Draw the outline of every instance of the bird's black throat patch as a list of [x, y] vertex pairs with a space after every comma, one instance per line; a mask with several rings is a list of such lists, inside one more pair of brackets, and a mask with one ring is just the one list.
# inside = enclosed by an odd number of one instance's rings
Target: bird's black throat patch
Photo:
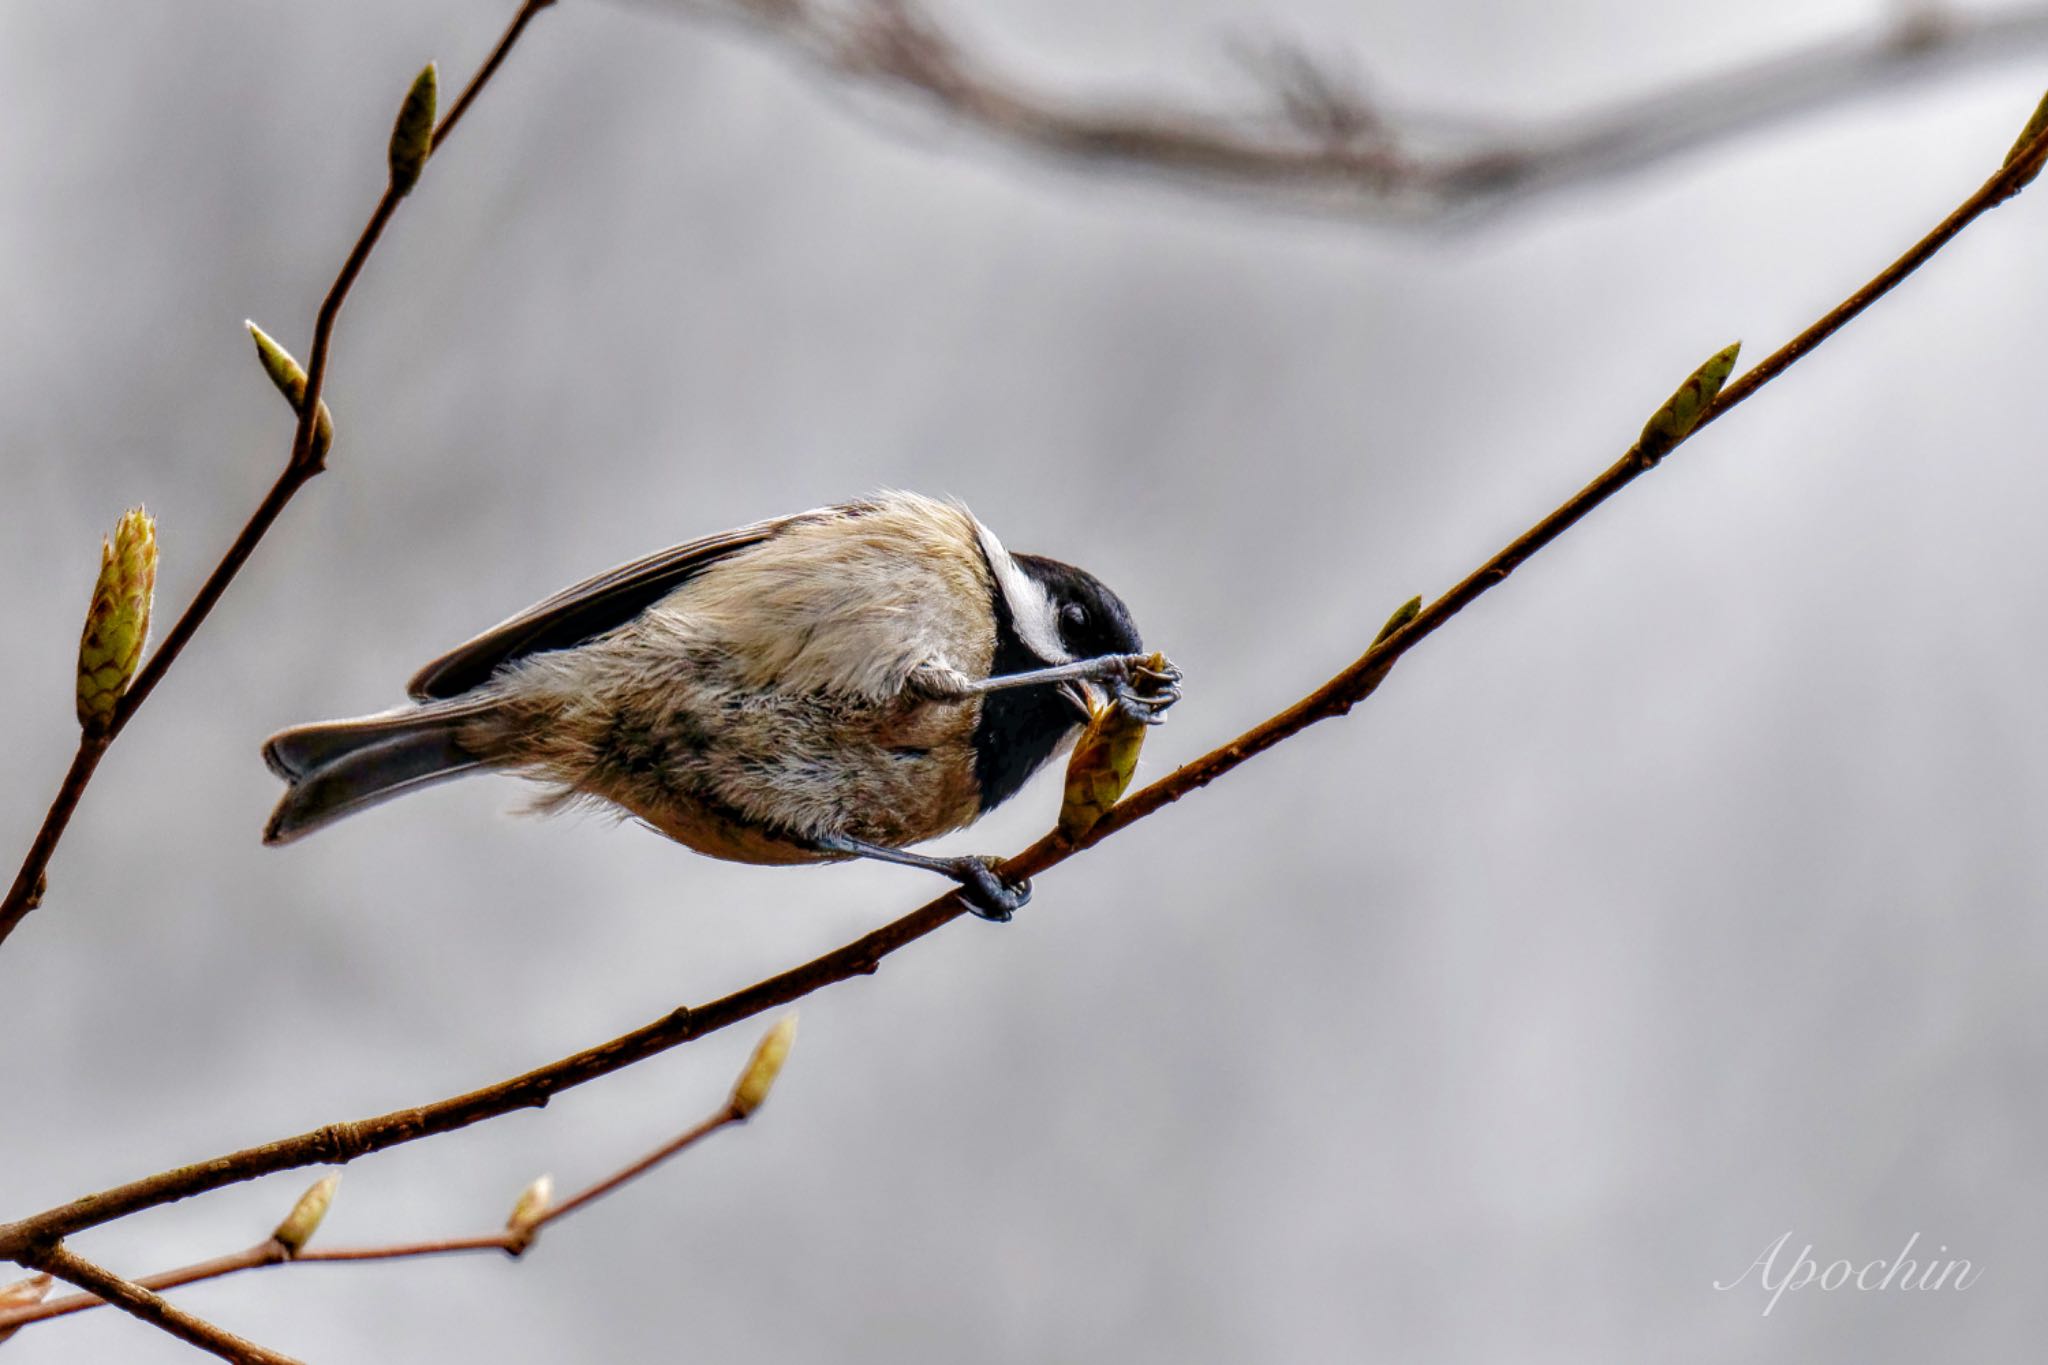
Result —
[[[1013, 796], [1049, 758], [1080, 720], [1074, 707], [1051, 683], [989, 692], [982, 697], [980, 717], [973, 737], [981, 808], [988, 811]], [[1035, 670], [1047, 666], [1019, 637], [1009, 604], [1000, 590], [992, 594], [997, 638], [989, 675], [996, 677]]]

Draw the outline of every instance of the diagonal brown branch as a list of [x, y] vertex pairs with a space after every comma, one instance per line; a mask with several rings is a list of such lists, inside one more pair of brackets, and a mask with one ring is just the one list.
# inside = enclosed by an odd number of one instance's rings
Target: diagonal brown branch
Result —
[[94, 1296], [202, 1350], [239, 1365], [300, 1365], [294, 1358], [277, 1353], [220, 1328], [173, 1305], [154, 1292], [118, 1276], [68, 1250], [61, 1243], [50, 1246], [32, 1261], [36, 1268], [75, 1285]]
[[[396, 188], [387, 188], [346, 259], [319, 308], [309, 357], [306, 389], [286, 466], [178, 620], [138, 673], [104, 731], [82, 736], [76, 754], [4, 900], [0, 900], [0, 944], [43, 898], [48, 864], [103, 754], [171, 668], [297, 491], [325, 468], [321, 455], [314, 450], [314, 432], [339, 311], [404, 195]], [[497, 69], [532, 18], [556, 0], [525, 0], [496, 45], [432, 134], [431, 152], [437, 154], [465, 112]]]
[[1895, 88], [1901, 82], [1965, 65], [2017, 59], [2048, 45], [2048, 6], [2027, 3], [1998, 13], [1951, 11], [1946, 6], [1898, 7], [1897, 17], [1874, 28], [1550, 123], [1480, 124], [1469, 118], [1385, 113], [1302, 51], [1282, 50], [1268, 65], [1280, 115], [1234, 115], [1155, 99], [1080, 99], [1031, 83], [986, 61], [920, 0], [653, 0], [668, 9], [740, 22], [845, 87], [875, 88], [920, 103], [998, 143], [1062, 162], [1156, 173], [1184, 185], [1287, 209], [1398, 223], [1429, 223], [1506, 206], [1538, 193], [1594, 181], [1827, 104]]
[[[842, 980], [876, 971], [882, 958], [964, 913], [959, 897], [950, 893], [832, 952], [703, 1006], [680, 1009], [629, 1033], [532, 1071], [455, 1097], [350, 1123], [336, 1124], [129, 1182], [0, 1227], [0, 1258], [16, 1260], [64, 1235], [263, 1174], [322, 1163], [339, 1163], [520, 1109], [543, 1106], [555, 1095]], [[1374, 643], [1360, 658], [1306, 698], [1133, 795], [1077, 842], [1050, 834], [1002, 866], [1007, 878], [1038, 874], [1155, 813], [1313, 724], [1343, 714], [1373, 691], [1398, 661], [1462, 610], [1655, 464], [1633, 445], [1613, 465], [1402, 627]], [[1723, 392], [1698, 422], [1701, 427], [1742, 403], [1916, 271], [1970, 223], [2023, 188], [2048, 160], [2048, 129], [2011, 155], [2006, 165], [1904, 255]]]

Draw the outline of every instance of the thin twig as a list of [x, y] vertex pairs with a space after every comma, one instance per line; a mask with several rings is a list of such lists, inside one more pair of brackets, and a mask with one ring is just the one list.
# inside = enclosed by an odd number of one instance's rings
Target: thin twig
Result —
[[147, 1288], [125, 1279], [73, 1253], [60, 1243], [49, 1246], [33, 1261], [34, 1267], [68, 1282], [191, 1345], [239, 1365], [301, 1365], [294, 1358], [270, 1350], [216, 1326], [173, 1305]]
[[643, 1157], [558, 1204], [552, 1206], [528, 1225], [531, 1234], [611, 1193], [724, 1127], [745, 1121], [747, 1116], [735, 1105], [729, 1102], [723, 1109]]
[[[337, 1164], [524, 1108], [544, 1106], [553, 1096], [835, 983], [876, 971], [882, 958], [965, 912], [957, 893], [949, 893], [836, 950], [701, 1007], [683, 1008], [617, 1038], [515, 1077], [448, 1099], [351, 1123], [339, 1123], [121, 1185], [0, 1227], [0, 1258], [17, 1260], [39, 1244], [152, 1207], [278, 1171], [323, 1163]], [[1002, 865], [1006, 878], [1036, 875], [1156, 812], [1319, 721], [1342, 715], [1372, 692], [1399, 659], [1598, 506], [1654, 466], [1632, 445], [1617, 463], [1308, 697], [1131, 796], [1078, 841], [1050, 834]], [[2048, 161], [2048, 130], [2042, 132], [1918, 244], [1720, 395], [1698, 425], [1732, 410], [1914, 272], [1977, 217], [2018, 192]]]
[[[294, 1250], [275, 1236], [241, 1251], [137, 1279], [131, 1283], [143, 1291], [161, 1291], [251, 1270], [298, 1263], [344, 1263], [425, 1258], [490, 1250], [516, 1257], [524, 1256], [544, 1228], [576, 1212], [677, 1155], [722, 1128], [745, 1121], [746, 1117], [730, 1100], [719, 1111], [664, 1144], [560, 1203], [553, 1204], [518, 1225], [479, 1235], [354, 1248]], [[97, 1292], [84, 1292], [17, 1309], [0, 1309], [0, 1340], [21, 1327], [106, 1305], [107, 1299]]]
[[[145, 1290], [157, 1292], [289, 1260], [291, 1256], [288, 1248], [273, 1237], [242, 1251], [214, 1258], [177, 1269], [136, 1278], [132, 1283]], [[35, 1306], [0, 1312], [0, 1333], [7, 1333], [24, 1326], [105, 1305], [107, 1301], [94, 1291], [50, 1299]]]
[[436, 152], [442, 147], [485, 85], [494, 77], [531, 20], [541, 11], [552, 6], [557, 0], [524, 0], [519, 10], [487, 57], [440, 121], [433, 134], [431, 150]]
[[[0, 944], [42, 899], [49, 863], [102, 755], [168, 672], [294, 495], [324, 468], [322, 456], [314, 450], [314, 437], [335, 327], [342, 305], [405, 194], [388, 187], [344, 262], [319, 309], [308, 361], [306, 388], [286, 465], [194, 598], [135, 677], [104, 730], [81, 737], [77, 752], [4, 900], [0, 900]], [[430, 155], [439, 151], [481, 89], [500, 66], [531, 18], [556, 0], [526, 0], [494, 48], [433, 133]]]
[[1836, 39], [1550, 123], [1504, 123], [1433, 114], [1397, 115], [1379, 108], [1297, 47], [1264, 62], [1276, 112], [1234, 115], [1162, 100], [1074, 98], [993, 67], [918, 0], [651, 0], [665, 8], [738, 22], [844, 86], [875, 88], [925, 102], [944, 116], [1002, 144], [1062, 162], [1152, 172], [1205, 192], [1220, 191], [1284, 209], [1416, 225], [1500, 208], [1533, 195], [1614, 175], [1832, 102], [1869, 95], [1954, 66], [2020, 58], [2048, 43], [2048, 6], [2029, 4], [1989, 15], [1939, 7], [1905, 12], [1865, 33]]

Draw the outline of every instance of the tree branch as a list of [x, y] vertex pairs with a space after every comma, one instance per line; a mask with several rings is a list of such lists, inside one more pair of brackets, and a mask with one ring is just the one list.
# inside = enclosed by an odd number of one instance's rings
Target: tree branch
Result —
[[660, 0], [664, 7], [740, 23], [847, 88], [870, 87], [920, 103], [998, 143], [1061, 162], [1157, 173], [1186, 186], [1292, 210], [1415, 225], [1502, 209], [1536, 194], [1604, 178], [1834, 102], [1871, 94], [1962, 65], [2020, 58], [2048, 44], [2048, 6], [2028, 3], [1997, 14], [1950, 12], [1946, 6], [1898, 7], [1897, 17], [1865, 34], [1841, 38], [1546, 124], [1486, 122], [1451, 115], [1393, 115], [1378, 108], [1350, 81], [1298, 47], [1257, 54], [1275, 108], [1233, 115], [1155, 99], [1083, 99], [1034, 85], [979, 58], [919, 0]]
[[[337, 1263], [421, 1258], [494, 1250], [518, 1259], [530, 1249], [544, 1228], [583, 1209], [728, 1126], [745, 1122], [765, 1099], [786, 1054], [793, 1031], [793, 1015], [764, 1036], [728, 1099], [714, 1113], [665, 1143], [563, 1201], [551, 1202], [546, 1176], [523, 1192], [503, 1230], [470, 1236], [357, 1248], [307, 1249], [305, 1245], [326, 1213], [336, 1177], [329, 1177], [307, 1191], [284, 1222], [267, 1239], [241, 1251], [123, 1283], [140, 1292], [160, 1291], [251, 1270], [295, 1263]], [[30, 1283], [13, 1287], [23, 1306], [12, 1307], [0, 1293], [0, 1342], [22, 1327], [106, 1305], [111, 1296], [90, 1285], [87, 1292], [36, 1303], [43, 1286]], [[51, 1267], [75, 1284], [84, 1281]]]
[[[632, 1032], [513, 1078], [452, 1098], [351, 1123], [340, 1123], [136, 1180], [0, 1227], [0, 1258], [18, 1261], [58, 1238], [146, 1209], [275, 1172], [323, 1163], [337, 1164], [524, 1108], [543, 1106], [555, 1095], [840, 981], [876, 971], [882, 958], [962, 914], [965, 907], [956, 894], [947, 894], [832, 952], [703, 1006], [677, 1010]], [[1359, 659], [1301, 701], [1133, 795], [1078, 840], [1050, 834], [1002, 865], [1006, 879], [1035, 875], [1120, 832], [1317, 722], [1344, 714], [1376, 689], [1391, 668], [1412, 649], [1601, 504], [1659, 463], [1638, 442], [1594, 480], [1405, 624], [1378, 639]], [[1745, 401], [1914, 272], [1974, 220], [2024, 187], [2048, 159], [2048, 128], [2009, 153], [2006, 165], [1908, 252], [1735, 383], [1729, 385], [1678, 442]]]
[[[319, 310], [310, 351], [305, 392], [286, 465], [187, 608], [134, 679], [105, 729], [81, 736], [78, 750], [4, 900], [0, 900], [0, 944], [43, 898], [48, 864], [102, 756], [176, 661], [296, 492], [324, 469], [324, 451], [315, 450], [315, 438], [335, 325], [343, 304], [382, 233], [408, 190], [394, 185], [387, 188], [328, 291]], [[556, 0], [525, 0], [508, 27], [433, 134], [428, 155], [437, 153], [533, 17]]]
[[294, 1358], [277, 1353], [216, 1326], [173, 1305], [154, 1292], [118, 1276], [72, 1252], [59, 1243], [48, 1246], [33, 1259], [34, 1267], [65, 1281], [202, 1350], [238, 1365], [301, 1365]]

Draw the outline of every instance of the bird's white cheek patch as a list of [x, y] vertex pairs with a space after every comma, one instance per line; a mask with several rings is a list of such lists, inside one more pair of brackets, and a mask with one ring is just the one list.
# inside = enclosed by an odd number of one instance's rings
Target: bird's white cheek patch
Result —
[[977, 520], [975, 524], [982, 548], [995, 576], [998, 588], [1010, 610], [1016, 631], [1028, 648], [1049, 664], [1069, 662], [1072, 658], [1060, 642], [1054, 608], [1043, 588], [1020, 569], [991, 530]]

